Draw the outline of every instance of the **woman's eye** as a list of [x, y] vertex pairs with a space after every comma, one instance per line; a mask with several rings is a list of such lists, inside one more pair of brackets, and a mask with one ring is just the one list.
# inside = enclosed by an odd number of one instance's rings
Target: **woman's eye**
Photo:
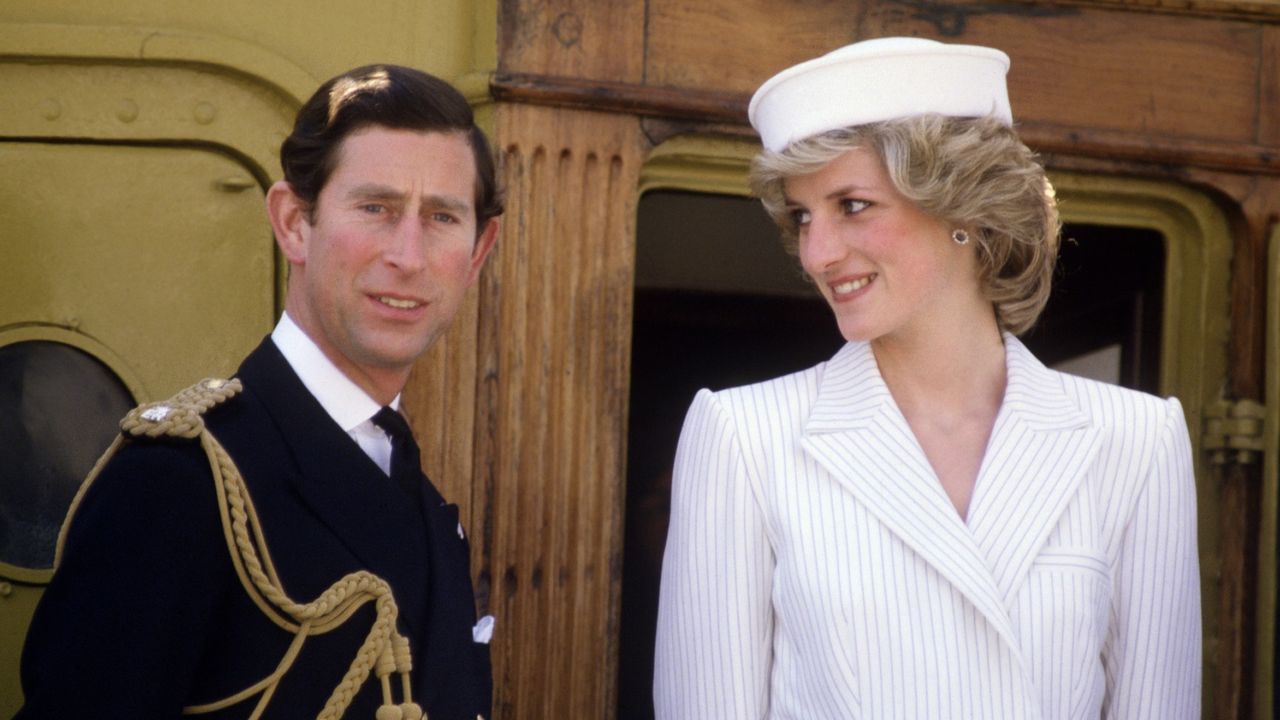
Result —
[[809, 211], [801, 209], [794, 209], [790, 211], [790, 217], [793, 224], [798, 227], [806, 225], [810, 222], [811, 216]]
[[841, 208], [844, 213], [850, 215], [858, 213], [870, 206], [870, 202], [849, 198], [841, 200]]

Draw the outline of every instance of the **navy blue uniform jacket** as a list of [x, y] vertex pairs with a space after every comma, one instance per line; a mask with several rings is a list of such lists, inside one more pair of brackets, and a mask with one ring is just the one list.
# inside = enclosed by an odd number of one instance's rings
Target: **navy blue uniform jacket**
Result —
[[[197, 441], [136, 439], [119, 451], [90, 488], [72, 522], [60, 564], [31, 624], [21, 664], [26, 705], [17, 718], [178, 718], [183, 707], [222, 699], [255, 683], [275, 669], [292, 638], [255, 607], [234, 571], [222, 527], [208, 462]], [[206, 413], [206, 424], [237, 464], [259, 513], [267, 544], [285, 591], [297, 602], [310, 602], [344, 575], [364, 568], [389, 582], [399, 607], [399, 628], [413, 646], [415, 696], [432, 720], [473, 719], [490, 716], [491, 680], [488, 646], [472, 642], [475, 613], [467, 543], [462, 534], [456, 506], [447, 504], [425, 477], [421, 513], [320, 406], [268, 338], [245, 360], [238, 373], [244, 392]], [[339, 629], [309, 639], [267, 708], [265, 718], [315, 718], [341, 679], [374, 621], [373, 603], [368, 603]], [[382, 697], [379, 683], [372, 673], [344, 717], [372, 720]], [[247, 717], [257, 697], [233, 707], [201, 718]], [[398, 703], [400, 680], [393, 678]]]

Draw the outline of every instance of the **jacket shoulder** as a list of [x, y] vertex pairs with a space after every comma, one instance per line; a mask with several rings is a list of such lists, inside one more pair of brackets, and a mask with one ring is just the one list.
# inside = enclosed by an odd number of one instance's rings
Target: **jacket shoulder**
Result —
[[1104, 467], [1125, 468], [1121, 475], [1136, 478], [1145, 477], [1148, 469], [1161, 453], [1189, 443], [1189, 432], [1181, 404], [1176, 397], [1162, 398], [1148, 393], [1103, 382], [1062, 374], [1063, 389], [1088, 418], [1088, 423], [1100, 433], [1100, 462]]
[[1176, 398], [1162, 398], [1149, 393], [1109, 383], [1054, 371], [1061, 380], [1064, 392], [1097, 424], [1104, 427], [1123, 423], [1131, 426], [1136, 420], [1143, 424], [1159, 424], [1169, 415], [1174, 405], [1181, 406]]
[[768, 454], [767, 448], [777, 449], [787, 445], [799, 435], [817, 397], [822, 375], [829, 362], [824, 362], [809, 368], [763, 381], [714, 391], [705, 388], [696, 395], [686, 422], [711, 410], [731, 427], [745, 447], [753, 448], [752, 455]]
[[726, 388], [718, 391], [710, 391], [722, 402], [731, 406], [748, 406], [783, 398], [794, 400], [811, 400], [816, 396], [820, 379], [829, 361], [825, 361], [811, 367], [784, 375], [753, 383]]
[[191, 439], [198, 437], [205, 428], [204, 417], [209, 410], [226, 402], [240, 393], [243, 387], [239, 379], [207, 378], [181, 391], [167, 400], [145, 403], [131, 410], [121, 422], [121, 429], [126, 437], [144, 439], [170, 438]]
[[242, 385], [237, 380], [206, 379], [183, 390], [167, 400], [145, 403], [131, 410], [120, 422], [121, 436], [102, 456], [79, 489], [64, 520], [55, 552], [55, 566], [60, 565], [65, 546], [88, 527], [100, 524], [100, 529], [110, 531], [116, 516], [128, 517], [163, 514], [176, 507], [187, 508], [195, 495], [205, 494], [208, 483], [200, 481], [210, 475], [209, 461], [196, 440], [204, 430], [204, 414], [239, 393]]

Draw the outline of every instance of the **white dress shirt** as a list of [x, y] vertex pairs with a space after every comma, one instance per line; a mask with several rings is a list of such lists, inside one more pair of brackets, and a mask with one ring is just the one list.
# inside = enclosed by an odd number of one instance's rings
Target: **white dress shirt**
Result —
[[[316, 344], [285, 312], [270, 336], [272, 340], [307, 389], [316, 399], [322, 407], [384, 472], [390, 475], [391, 443], [389, 436], [372, 422], [372, 418], [382, 407], [349, 378], [328, 359]], [[390, 406], [397, 411], [401, 395], [397, 394]]]

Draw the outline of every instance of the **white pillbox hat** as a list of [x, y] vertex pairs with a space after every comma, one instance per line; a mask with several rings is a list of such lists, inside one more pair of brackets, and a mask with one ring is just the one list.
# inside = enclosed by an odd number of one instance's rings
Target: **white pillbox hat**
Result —
[[1012, 117], [1005, 79], [1010, 63], [1008, 55], [998, 50], [981, 46], [946, 44], [922, 38], [890, 37], [858, 42], [786, 69], [766, 81], [753, 95], [748, 112], [751, 124], [759, 133], [766, 149], [779, 152], [795, 141], [840, 128], [928, 113], [962, 117], [991, 116], [1010, 126]]

